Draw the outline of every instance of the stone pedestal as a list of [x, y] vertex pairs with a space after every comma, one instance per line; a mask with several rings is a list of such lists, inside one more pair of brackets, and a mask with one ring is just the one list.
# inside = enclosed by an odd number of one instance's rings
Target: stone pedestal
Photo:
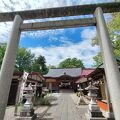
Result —
[[83, 96], [80, 96], [77, 103], [79, 105], [86, 105], [85, 101], [84, 100]]
[[34, 114], [34, 109], [24, 109], [20, 112], [20, 116], [15, 118], [17, 119], [15, 120], [35, 120], [37, 116], [38, 115]]
[[94, 86], [90, 83], [90, 85], [85, 89], [89, 90], [88, 96], [92, 97], [91, 98], [91, 100], [88, 106], [88, 111], [87, 115], [86, 115], [88, 120], [102, 120], [103, 119], [104, 120], [105, 119], [102, 114], [102, 112], [101, 112], [99, 107], [98, 106], [96, 102], [96, 98], [97, 96], [96, 92], [98, 88]]
[[[93, 110], [92, 108], [92, 110], [88, 109], [88, 112], [86, 114], [87, 120], [107, 120], [107, 118], [104, 118], [101, 111], [98, 109], [94, 110], [96, 109]], [[93, 108], [97, 108], [99, 107], [95, 105]]]
[[97, 119], [98, 120], [102, 120], [104, 118], [101, 111], [100, 110], [97, 104], [89, 104], [88, 110], [87, 117], [88, 120], [96, 120]]
[[16, 120], [36, 120], [37, 116], [37, 115], [34, 114], [33, 116], [29, 117], [19, 117], [21, 116], [17, 117], [16, 116]]

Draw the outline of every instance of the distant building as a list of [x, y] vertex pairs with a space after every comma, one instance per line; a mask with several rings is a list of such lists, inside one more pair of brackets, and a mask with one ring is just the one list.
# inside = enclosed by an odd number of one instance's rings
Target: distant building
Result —
[[79, 79], [80, 77], [81, 72], [81, 68], [57, 68], [53, 69], [50, 69], [48, 73], [49, 74], [44, 75], [44, 76], [46, 80], [46, 84], [47, 88], [51, 91], [57, 91], [62, 88], [65, 88], [74, 89], [72, 90], [76, 91], [76, 88], [75, 81]]
[[75, 83], [76, 83], [78, 87], [78, 85], [83, 89], [88, 86], [88, 82], [86, 81], [88, 81], [87, 76], [88, 75], [96, 69], [93, 68], [86, 68], [82, 70], [81, 73], [80, 78], [78, 80], [77, 79]]

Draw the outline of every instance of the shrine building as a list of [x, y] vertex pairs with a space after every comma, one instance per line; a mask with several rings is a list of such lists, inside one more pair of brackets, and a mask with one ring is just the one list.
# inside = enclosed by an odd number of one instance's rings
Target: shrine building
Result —
[[82, 69], [80, 68], [56, 68], [54, 69], [50, 69], [48, 73], [45, 75], [44, 76], [45, 80], [46, 78], [46, 85], [49, 90], [54, 92], [55, 91], [59, 91], [59, 89], [71, 89], [75, 91], [77, 90], [77, 88], [75, 82], [75, 81], [79, 79], [81, 74]]

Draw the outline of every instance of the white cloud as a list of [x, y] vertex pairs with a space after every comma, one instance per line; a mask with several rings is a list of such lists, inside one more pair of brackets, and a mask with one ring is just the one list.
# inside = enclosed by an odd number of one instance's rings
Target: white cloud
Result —
[[[53, 36], [48, 38], [50, 39], [48, 40], [59, 40], [54, 36], [58, 35], [63, 34], [63, 36], [60, 37], [60, 41], [65, 44], [63, 46], [55, 47], [56, 46], [47, 47], [43, 47], [29, 48], [36, 56], [40, 55], [44, 55], [46, 57], [47, 63], [48, 64], [56, 65], [61, 61], [66, 58], [71, 57], [75, 57], [80, 59], [84, 61], [85, 66], [89, 67], [93, 64], [93, 60], [92, 57], [98, 53], [99, 49], [97, 46], [93, 47], [91, 45], [91, 39], [94, 35], [95, 37], [95, 29], [91, 30], [92, 29], [86, 29], [82, 31], [81, 36], [83, 39], [83, 41], [76, 44], [72, 44], [67, 37], [64, 36], [64, 28], [60, 30], [54, 30], [40, 31], [23, 33], [22, 36], [23, 37], [29, 36], [35, 38], [43, 38], [47, 36]], [[90, 1], [82, 0], [0, 0], [0, 10], [1, 12], [12, 11], [26, 10], [37, 9], [48, 8], [55, 7], [68, 6], [75, 5], [88, 4], [93, 3], [104, 2], [104, 0], [88, 0]], [[0, 23], [0, 42], [6, 42], [8, 38], [12, 24], [13, 23]], [[112, 0], [106, 0], [105, 2], [114, 1]], [[59, 18], [55, 18], [54, 20], [58, 20]], [[74, 32], [75, 30], [73, 27], [72, 31]], [[45, 22], [48, 19], [44, 19]], [[35, 20], [38, 21], [43, 21], [41, 20]], [[77, 18], [75, 17], [70, 17], [73, 18]], [[32, 20], [33, 23], [35, 21], [33, 20]], [[50, 19], [48, 20], [52, 20], [54, 19]], [[30, 21], [26, 21], [26, 22], [30, 22]], [[61, 18], [61, 19], [65, 19], [63, 18]]]
[[81, 33], [81, 38], [84, 39], [93, 39], [91, 38], [95, 37], [96, 33], [96, 31], [95, 27], [91, 29], [90, 27], [88, 28], [87, 26]]
[[6, 42], [7, 41], [10, 34], [10, 31], [12, 27], [12, 23], [10, 22], [8, 23], [0, 23], [0, 42]]
[[[0, 10], [1, 12], [14, 11], [26, 10], [37, 9], [47, 8], [58, 7], [67, 6], [76, 5], [87, 4], [94, 3], [103, 2], [105, 1], [103, 0], [88, 0], [90, 1], [82, 0], [0, 0]], [[4, 42], [7, 41], [10, 29], [12, 25], [13, 24], [6, 25], [5, 27], [4, 23], [0, 23], [0, 41]], [[32, 36], [30, 37], [34, 36], [32, 37], [44, 36], [52, 32], [46, 31], [42, 31], [44, 32], [37, 31], [39, 32], [29, 32], [21, 36], [28, 35]], [[109, 2], [114, 0], [106, 0], [105, 2]], [[60, 18], [56, 18], [53, 20], [58, 20]], [[45, 22], [48, 19], [44, 19]], [[73, 18], [77, 18], [75, 17], [70, 17]], [[32, 21], [32, 22], [35, 21], [36, 20], [33, 20]], [[36, 21], [40, 21], [42, 20], [37, 20]], [[64, 19], [63, 17], [62, 19]], [[50, 19], [52, 20], [54, 19]], [[27, 20], [26, 22], [28, 22]]]
[[35, 31], [31, 32], [31, 31], [21, 33], [25, 36], [24, 37], [28, 36], [32, 38], [44, 38], [58, 35], [63, 34], [64, 34], [64, 29], [58, 29], [60, 30], [53, 29], [55, 30], [49, 30]]
[[71, 58], [75, 57], [80, 59], [85, 63], [83, 64], [87, 67], [90, 67], [93, 63], [93, 58], [92, 60], [93, 56], [94, 56], [98, 53], [99, 49], [99, 47], [97, 46], [92, 47], [91, 44], [91, 39], [95, 34], [95, 30], [90, 29], [86, 29], [81, 32], [82, 36], [85, 32], [86, 30], [88, 33], [88, 37], [90, 33], [90, 36], [91, 34], [90, 38], [86, 37], [84, 38], [82, 42], [76, 43], [74, 43], [74, 44], [69, 41], [67, 37], [63, 37], [61, 38], [63, 41], [64, 45], [57, 47], [58, 46], [43, 47], [29, 48], [32, 52], [33, 53], [37, 56], [41, 55], [45, 56], [47, 63], [47, 65], [51, 64], [52, 65], [56, 65], [56, 67], [59, 63], [60, 62], [65, 59], [70, 57]]
[[86, 3], [86, 0], [80, 0], [79, 3], [80, 4], [89, 4], [98, 3], [109, 2], [113, 2], [115, 0], [88, 0]]

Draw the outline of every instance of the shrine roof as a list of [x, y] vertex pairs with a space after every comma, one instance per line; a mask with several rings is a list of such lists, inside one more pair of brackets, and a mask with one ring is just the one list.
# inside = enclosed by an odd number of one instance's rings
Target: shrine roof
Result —
[[54, 69], [50, 69], [48, 73], [45, 75], [43, 76], [46, 77], [59, 77], [65, 75], [67, 75], [73, 77], [80, 77], [81, 72], [81, 68], [56, 68]]
[[85, 68], [87, 69], [83, 69], [81, 73], [81, 77], [85, 76], [84, 77], [86, 76], [95, 70], [94, 68]]

